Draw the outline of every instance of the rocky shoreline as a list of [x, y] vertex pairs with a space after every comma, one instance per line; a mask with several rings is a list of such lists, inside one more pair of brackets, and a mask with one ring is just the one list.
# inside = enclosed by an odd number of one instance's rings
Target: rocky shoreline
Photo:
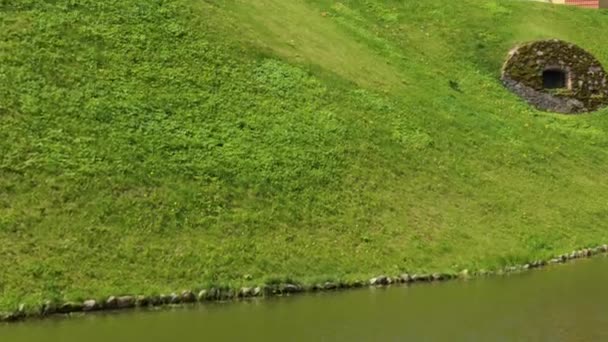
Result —
[[107, 312], [139, 308], [150, 308], [177, 305], [191, 305], [199, 303], [238, 300], [261, 297], [272, 297], [315, 292], [322, 292], [367, 287], [382, 287], [394, 284], [406, 284], [440, 282], [459, 278], [463, 279], [494, 275], [505, 274], [540, 268], [550, 265], [564, 263], [577, 259], [587, 258], [600, 254], [608, 253], [608, 244], [592, 248], [585, 248], [557, 256], [548, 260], [537, 260], [521, 265], [511, 266], [495, 271], [480, 270], [476, 271], [463, 270], [457, 273], [409, 274], [405, 273], [395, 276], [380, 275], [365, 281], [343, 282], [339, 283], [327, 282], [321, 284], [305, 285], [288, 283], [282, 284], [271, 284], [255, 287], [244, 287], [239, 289], [223, 288], [213, 288], [196, 291], [189, 290], [165, 295], [149, 296], [137, 295], [111, 296], [102, 301], [91, 299], [80, 302], [55, 302], [47, 301], [41, 304], [39, 310], [34, 312], [26, 311], [23, 303], [15, 311], [7, 313], [0, 313], [0, 322], [6, 323], [17, 322], [29, 319], [41, 319], [56, 316], [69, 316], [76, 313]]

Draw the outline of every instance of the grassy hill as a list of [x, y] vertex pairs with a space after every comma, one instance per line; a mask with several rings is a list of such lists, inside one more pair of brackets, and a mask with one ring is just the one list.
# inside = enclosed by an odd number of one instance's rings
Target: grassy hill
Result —
[[608, 110], [581, 116], [563, 116], [535, 111], [501, 86], [498, 74], [508, 51], [518, 43], [541, 38], [559, 38], [581, 45], [608, 66], [608, 12], [503, 0], [346, 0], [339, 2], [324, 0], [52, 0], [0, 0], [0, 310], [13, 308], [19, 303], [34, 305], [46, 299], [83, 299], [118, 294], [154, 294], [215, 284], [234, 286], [259, 284], [287, 278], [306, 283], [325, 280], [364, 279], [383, 273], [452, 271], [500, 267], [608, 241], [608, 182], [605, 178], [608, 161]]

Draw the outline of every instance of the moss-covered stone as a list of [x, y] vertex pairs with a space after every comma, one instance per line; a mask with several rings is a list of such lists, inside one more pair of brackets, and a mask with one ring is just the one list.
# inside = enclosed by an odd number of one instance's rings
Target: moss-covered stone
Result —
[[[507, 87], [539, 109], [563, 113], [578, 113], [592, 111], [608, 105], [608, 80], [606, 72], [599, 61], [592, 55], [576, 45], [554, 39], [531, 42], [520, 46], [512, 50], [503, 68], [502, 79]], [[548, 70], [558, 70], [566, 74], [566, 86], [562, 89], [546, 89], [543, 78], [543, 73]]]

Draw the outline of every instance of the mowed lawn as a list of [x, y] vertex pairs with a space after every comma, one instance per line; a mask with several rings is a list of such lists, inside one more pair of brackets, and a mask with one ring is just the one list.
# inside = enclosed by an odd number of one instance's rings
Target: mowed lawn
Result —
[[288, 280], [307, 284], [328, 280], [366, 279], [379, 274], [492, 269], [608, 242], [608, 133], [608, 110], [573, 117], [535, 111], [500, 85], [500, 69], [511, 47], [533, 39], [559, 38], [581, 45], [608, 66], [608, 12], [506, 0], [343, 0], [160, 0], [0, 1], [0, 310], [11, 310], [24, 302], [31, 310], [46, 299], [77, 300], [124, 294], [154, 294], [217, 285], [232, 287]]

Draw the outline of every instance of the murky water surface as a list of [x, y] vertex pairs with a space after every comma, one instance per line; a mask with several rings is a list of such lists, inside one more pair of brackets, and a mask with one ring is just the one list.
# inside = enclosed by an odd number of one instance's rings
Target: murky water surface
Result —
[[602, 257], [524, 274], [467, 281], [456, 281], [440, 284], [382, 289], [366, 289], [339, 293], [301, 296], [227, 304], [214, 304], [170, 311], [124, 313], [109, 315], [90, 315], [77, 318], [26, 322], [21, 324], [0, 326], [0, 341], [13, 342], [54, 341], [68, 342], [161, 341], [608, 341], [608, 259]]

